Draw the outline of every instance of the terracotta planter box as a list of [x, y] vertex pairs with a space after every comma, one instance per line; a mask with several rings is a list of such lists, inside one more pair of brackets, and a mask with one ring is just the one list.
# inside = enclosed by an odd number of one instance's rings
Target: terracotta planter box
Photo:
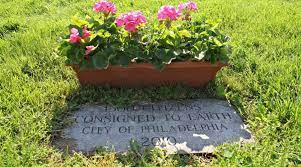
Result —
[[225, 64], [218, 62], [216, 64], [212, 64], [209, 62], [192, 62], [188, 61], [186, 62], [174, 62], [166, 66], [162, 72], [158, 70], [151, 64], [130, 64], [128, 68], [124, 68], [119, 66], [111, 66], [106, 69], [107, 70], [89, 69], [80, 71], [78, 66], [72, 66], [77, 75], [79, 82], [83, 85], [109, 85], [115, 87], [130, 87], [153, 86], [181, 84], [193, 87], [204, 86], [210, 81], [214, 79], [216, 74]]

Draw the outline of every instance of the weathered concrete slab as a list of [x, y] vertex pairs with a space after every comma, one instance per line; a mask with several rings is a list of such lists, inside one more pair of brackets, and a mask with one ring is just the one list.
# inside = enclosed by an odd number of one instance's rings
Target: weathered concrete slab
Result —
[[105, 147], [120, 152], [129, 150], [129, 141], [132, 139], [136, 140], [144, 147], [159, 147], [165, 149], [170, 153], [178, 152], [179, 153], [207, 153], [212, 152], [215, 146], [228, 142], [236, 142], [251, 139], [251, 135], [247, 130], [241, 119], [227, 101], [212, 99], [197, 99], [199, 100], [177, 101], [168, 101], [152, 104], [143, 103], [132, 106], [120, 108], [105, 106], [90, 105], [80, 107], [74, 114], [72, 118], [75, 122], [70, 126], [65, 128], [60, 140], [57, 141], [57, 145], [61, 147], [69, 146], [69, 150], [81, 151], [88, 153], [100, 147]]

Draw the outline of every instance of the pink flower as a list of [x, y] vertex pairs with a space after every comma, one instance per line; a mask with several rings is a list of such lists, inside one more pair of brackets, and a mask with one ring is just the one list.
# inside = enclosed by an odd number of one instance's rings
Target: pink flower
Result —
[[142, 24], [146, 23], [147, 21], [145, 17], [140, 11], [133, 11], [135, 12], [131, 12], [124, 14], [123, 14], [118, 18], [115, 21], [117, 26], [125, 26], [125, 29], [130, 32], [135, 32], [137, 31], [137, 27]]
[[130, 32], [136, 32], [137, 31], [135, 22], [129, 22], [125, 25], [125, 29]]
[[189, 13], [192, 12], [196, 11], [198, 8], [196, 3], [190, 1], [190, 2], [185, 3], [181, 4], [178, 6], [179, 10], [179, 12]]
[[81, 38], [79, 35], [79, 33], [77, 29], [76, 28], [72, 28], [71, 31], [70, 38], [69, 39], [70, 43], [75, 43], [80, 42]]
[[91, 54], [89, 53], [95, 49], [95, 47], [93, 46], [86, 46], [85, 55]]
[[101, 12], [105, 14], [106, 15], [110, 14], [111, 13], [116, 13], [117, 10], [115, 5], [111, 2], [103, 1], [102, 1], [95, 3], [95, 5], [93, 7], [93, 11], [97, 12]]
[[80, 35], [78, 29], [74, 28], [71, 29], [71, 32], [69, 40], [70, 43], [77, 43], [81, 41], [81, 39], [85, 39], [91, 36], [91, 32], [89, 30], [88, 32], [87, 26], [84, 26], [82, 32], [83, 33], [82, 38]]
[[70, 30], [72, 34], [76, 34], [79, 35], [79, 33], [78, 29], [74, 28], [73, 28]]
[[123, 19], [124, 18], [119, 17], [121, 18], [117, 18], [115, 22], [116, 22], [117, 26], [123, 26], [125, 23]]
[[91, 36], [91, 35], [90, 31], [87, 30], [87, 26], [84, 26], [83, 31], [83, 39], [85, 39]]
[[176, 8], [172, 6], [166, 5], [167, 6], [162, 6], [158, 12], [158, 19], [161, 20], [177, 20], [177, 19], [180, 15], [181, 13], [180, 12], [176, 10]]

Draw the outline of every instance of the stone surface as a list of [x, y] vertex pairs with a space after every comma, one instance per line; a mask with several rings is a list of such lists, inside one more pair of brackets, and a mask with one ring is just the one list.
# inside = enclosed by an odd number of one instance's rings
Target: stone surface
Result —
[[97, 148], [104, 147], [119, 152], [123, 152], [129, 150], [129, 141], [132, 139], [136, 140], [142, 147], [159, 147], [166, 150], [170, 153], [178, 152], [179, 153], [209, 153], [213, 151], [215, 146], [228, 142], [241, 142], [251, 140], [251, 135], [246, 128], [241, 119], [227, 101], [212, 99], [197, 99], [199, 100], [175, 101], [167, 101], [153, 104], [149, 103], [143, 103], [132, 106], [120, 108], [109, 106], [103, 106], [93, 105], [81, 106], [70, 119], [74, 122], [64, 129], [60, 138], [54, 143], [59, 147], [63, 148], [67, 146], [69, 150], [81, 151], [87, 153], [91, 152]]

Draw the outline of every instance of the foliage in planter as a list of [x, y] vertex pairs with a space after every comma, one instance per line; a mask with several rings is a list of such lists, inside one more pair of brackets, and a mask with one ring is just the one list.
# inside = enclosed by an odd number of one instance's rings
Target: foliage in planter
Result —
[[146, 19], [140, 11], [126, 13], [117, 18], [115, 16], [116, 8], [114, 4], [110, 2], [102, 1], [95, 4], [93, 10], [102, 13], [100, 16], [87, 16], [84, 20], [74, 17], [72, 20], [73, 24], [70, 25], [71, 34], [66, 36], [59, 49], [62, 55], [67, 57], [67, 64], [74, 64], [78, 65], [82, 68], [90, 68], [105, 69], [110, 65], [118, 65], [126, 67], [133, 62], [140, 63], [144, 62], [151, 63], [158, 69], [163, 69], [166, 64], [170, 64], [173, 61], [209, 61], [213, 63], [217, 61], [227, 62], [231, 50], [229, 44], [229, 38], [223, 34], [218, 29], [218, 23], [211, 22], [203, 18], [198, 21], [192, 20], [191, 13], [196, 11], [197, 7], [195, 3], [191, 2], [180, 4], [177, 10], [174, 6], [162, 6], [158, 13], [158, 23], [147, 24]]

